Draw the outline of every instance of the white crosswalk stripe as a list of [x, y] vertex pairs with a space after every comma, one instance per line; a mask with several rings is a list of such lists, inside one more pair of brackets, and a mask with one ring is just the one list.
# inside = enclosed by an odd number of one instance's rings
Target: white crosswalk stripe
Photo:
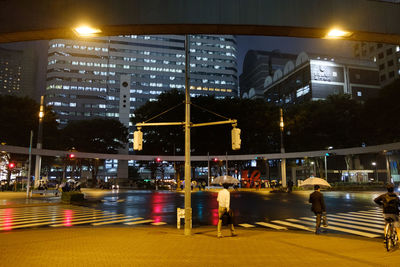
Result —
[[[329, 225], [325, 229], [330, 232], [332, 231], [336, 232], [356, 235], [371, 238], [382, 237], [385, 223], [380, 209], [371, 209], [371, 210], [332, 214], [327, 215]], [[270, 222], [256, 222], [255, 225], [279, 230], [296, 229], [300, 229], [308, 231], [315, 231], [316, 216], [293, 218], [278, 220], [274, 220]], [[251, 224], [240, 224], [240, 226], [247, 227], [255, 227]]]
[[68, 227], [78, 225], [87, 225], [96, 226], [116, 224], [123, 224], [130, 225], [150, 223], [154, 223], [154, 225], [160, 225], [167, 224], [164, 222], [158, 222], [156, 223], [152, 220], [144, 220], [143, 218], [139, 217], [128, 216], [124, 214], [119, 214], [107, 211], [103, 211], [85, 207], [61, 205], [53, 205], [51, 206], [39, 206], [31, 207], [9, 208], [0, 209], [0, 231], [7, 231], [15, 229], [38, 227]]
[[287, 228], [286, 227], [278, 226], [280, 225], [275, 225], [270, 223], [262, 222], [256, 222], [255, 224], [270, 228], [276, 229], [279, 230], [287, 230]]

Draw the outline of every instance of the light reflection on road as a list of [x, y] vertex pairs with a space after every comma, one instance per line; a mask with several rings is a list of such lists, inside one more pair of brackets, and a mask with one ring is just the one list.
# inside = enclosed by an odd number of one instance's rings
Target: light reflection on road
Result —
[[[298, 191], [291, 194], [285, 193], [270, 193], [263, 191], [254, 192], [234, 191], [231, 194], [231, 207], [235, 214], [235, 219], [236, 223], [252, 223], [260, 221], [267, 221], [280, 219], [295, 218], [313, 215], [308, 202], [309, 194], [313, 191]], [[184, 208], [184, 194], [179, 192], [167, 191], [152, 191], [148, 190], [138, 191], [131, 190], [127, 191], [120, 190], [117, 192], [108, 192], [104, 195], [100, 195], [100, 201], [90, 204], [92, 208], [100, 209], [106, 211], [121, 213], [130, 216], [148, 218], [158, 222], [165, 222], [171, 225], [176, 225], [176, 212], [177, 208]], [[377, 207], [372, 199], [384, 192], [323, 192], [324, 195], [328, 213], [333, 213], [363, 210]], [[192, 205], [193, 225], [217, 225], [218, 221], [218, 213], [217, 192], [202, 191], [191, 193]]]

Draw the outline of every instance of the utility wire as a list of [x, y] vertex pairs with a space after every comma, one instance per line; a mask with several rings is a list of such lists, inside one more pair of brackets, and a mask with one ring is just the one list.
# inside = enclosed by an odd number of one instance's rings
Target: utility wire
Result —
[[170, 111], [174, 109], [183, 104], [183, 102], [176, 105], [177, 106], [172, 107], [161, 113], [143, 122], [145, 123], [150, 121]]
[[219, 117], [223, 118], [227, 120], [231, 119], [229, 118], [228, 118], [219, 114], [218, 114], [215, 112], [211, 111], [207, 109], [192, 103], [190, 104], [200, 109], [215, 115]]

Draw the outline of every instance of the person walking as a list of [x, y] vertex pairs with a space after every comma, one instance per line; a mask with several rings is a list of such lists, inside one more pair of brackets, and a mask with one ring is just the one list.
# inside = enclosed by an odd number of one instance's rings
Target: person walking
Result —
[[[314, 185], [314, 192], [310, 194], [309, 201], [312, 205], [311, 209], [314, 213], [316, 216], [316, 225], [315, 234], [320, 234], [320, 228], [322, 215], [326, 212], [326, 209], [323, 195], [320, 191], [320, 186], [318, 185]], [[325, 218], [324, 223], [326, 226], [326, 220]]]
[[219, 218], [217, 228], [217, 235], [218, 239], [223, 237], [221, 232], [222, 222], [222, 217], [227, 211], [230, 215], [230, 220], [228, 223], [230, 227], [231, 233], [232, 236], [236, 236], [235, 230], [233, 224], [232, 216], [233, 214], [231, 210], [230, 209], [230, 193], [227, 189], [229, 188], [229, 184], [223, 184], [223, 188], [222, 190], [218, 192], [218, 195], [217, 200], [219, 205], [218, 214]]
[[[398, 196], [394, 191], [394, 185], [391, 183], [387, 185], [387, 193], [381, 195], [374, 199], [375, 203], [381, 206], [383, 206], [383, 213], [386, 224], [388, 223], [386, 220], [390, 218], [393, 219], [395, 228], [398, 236], [400, 237], [400, 232], [399, 211], [400, 201]], [[385, 231], [384, 233], [386, 237], [386, 231], [387, 227], [384, 227]]]

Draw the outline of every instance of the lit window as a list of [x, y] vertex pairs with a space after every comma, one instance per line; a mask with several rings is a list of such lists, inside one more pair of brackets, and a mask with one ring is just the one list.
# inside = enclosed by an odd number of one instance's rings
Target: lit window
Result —
[[76, 103], [71, 102], [69, 105], [71, 107], [76, 107]]
[[361, 97], [362, 96], [362, 92], [360, 91], [358, 91], [357, 94], [357, 96]]
[[337, 72], [332, 72], [332, 76], [335, 77], [337, 77]]

